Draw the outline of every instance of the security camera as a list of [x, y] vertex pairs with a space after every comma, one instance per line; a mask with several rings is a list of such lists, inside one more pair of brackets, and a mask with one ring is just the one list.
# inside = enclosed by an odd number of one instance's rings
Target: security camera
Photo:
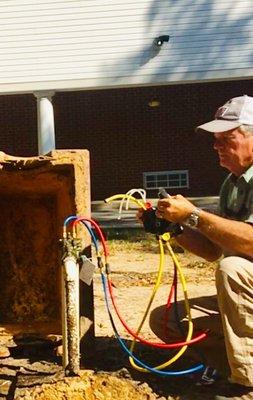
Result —
[[170, 36], [168, 35], [163, 35], [161, 36], [160, 36], [156, 38], [155, 38], [154, 42], [156, 46], [160, 47], [162, 46], [164, 42], [168, 42], [170, 38]]

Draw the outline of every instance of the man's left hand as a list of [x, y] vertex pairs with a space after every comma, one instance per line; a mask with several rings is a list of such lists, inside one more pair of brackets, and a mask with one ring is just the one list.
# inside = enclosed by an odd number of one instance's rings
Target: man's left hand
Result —
[[175, 195], [165, 199], [160, 199], [157, 204], [157, 208], [156, 215], [158, 218], [162, 218], [172, 222], [176, 222], [181, 223], [191, 214], [196, 207], [189, 201], [181, 195]]

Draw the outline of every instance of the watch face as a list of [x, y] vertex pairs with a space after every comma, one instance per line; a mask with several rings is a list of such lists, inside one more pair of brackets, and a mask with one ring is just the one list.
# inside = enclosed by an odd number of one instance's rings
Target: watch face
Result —
[[199, 218], [199, 214], [200, 210], [196, 208], [184, 222], [184, 225], [191, 227], [196, 227], [198, 226]]
[[194, 214], [191, 214], [186, 221], [185, 224], [190, 227], [196, 227], [198, 224], [198, 215]]
[[190, 226], [194, 227], [197, 226], [198, 222], [198, 217], [193, 215], [189, 218], [189, 222]]

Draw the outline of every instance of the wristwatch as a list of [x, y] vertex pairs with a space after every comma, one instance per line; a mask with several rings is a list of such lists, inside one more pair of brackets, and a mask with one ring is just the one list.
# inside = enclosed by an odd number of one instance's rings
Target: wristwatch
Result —
[[191, 214], [183, 221], [183, 225], [193, 228], [197, 228], [199, 223], [199, 217], [201, 210], [202, 209], [196, 208], [195, 208]]

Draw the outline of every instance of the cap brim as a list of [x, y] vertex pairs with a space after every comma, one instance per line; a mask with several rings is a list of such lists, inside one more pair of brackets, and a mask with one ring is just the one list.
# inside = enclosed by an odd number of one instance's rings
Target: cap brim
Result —
[[202, 131], [207, 132], [214, 133], [225, 132], [236, 128], [240, 126], [242, 124], [238, 122], [240, 121], [235, 121], [221, 120], [215, 119], [217, 120], [214, 120], [199, 126], [196, 128], [196, 132]]

